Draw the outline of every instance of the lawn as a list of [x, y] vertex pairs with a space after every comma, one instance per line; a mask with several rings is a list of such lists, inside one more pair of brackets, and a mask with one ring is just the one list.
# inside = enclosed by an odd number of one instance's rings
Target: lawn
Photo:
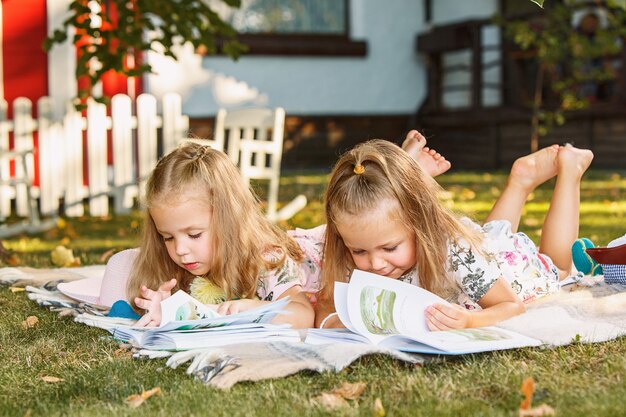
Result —
[[[284, 379], [238, 384], [227, 392], [205, 387], [185, 374], [184, 368], [173, 370], [164, 366], [164, 360], [134, 360], [101, 330], [82, 325], [47, 311], [28, 300], [23, 292], [14, 293], [2, 286], [0, 296], [0, 415], [16, 416], [33, 415], [130, 415], [147, 416], [196, 415], [235, 416], [383, 415], [375, 403], [379, 400], [387, 416], [455, 416], [460, 415], [517, 416], [521, 398], [520, 385], [525, 378], [532, 377], [537, 385], [533, 405], [548, 404], [561, 416], [591, 415], [596, 416], [623, 415], [626, 392], [626, 337], [606, 343], [589, 345], [576, 343], [557, 349], [531, 348], [471, 355], [438, 361], [422, 367], [411, 366], [380, 356], [363, 358], [339, 374], [301, 373]], [[57, 228], [36, 236], [17, 236], [3, 243], [16, 254], [14, 260], [20, 265], [50, 267], [50, 251], [60, 243], [72, 249], [83, 265], [99, 263], [102, 255], [110, 249], [120, 250], [137, 244], [142, 215], [136, 211], [130, 215], [96, 218], [64, 219]], [[625, 233], [626, 199], [626, 172], [597, 171], [587, 174], [582, 190], [581, 233], [601, 245]], [[448, 191], [444, 199], [453, 209], [479, 220], [483, 219], [502, 188], [505, 177], [502, 173], [479, 173], [459, 172], [445, 175], [439, 180]], [[309, 205], [282, 227], [311, 227], [324, 221], [320, 199], [324, 189], [325, 175], [294, 175], [285, 175], [282, 181], [281, 198], [287, 201], [298, 193], [306, 193]], [[548, 206], [551, 183], [534, 193], [525, 210], [521, 228], [537, 242], [543, 218]], [[365, 382], [367, 386], [363, 395], [343, 408], [328, 410], [315, 401], [315, 397], [340, 386], [344, 382]], [[159, 386], [163, 394], [151, 398], [138, 408], [130, 408], [125, 401], [127, 397]], [[21, 324], [27, 317], [38, 316], [39, 322], [34, 328], [24, 329]], [[43, 381], [45, 375], [63, 379], [53, 383]]]

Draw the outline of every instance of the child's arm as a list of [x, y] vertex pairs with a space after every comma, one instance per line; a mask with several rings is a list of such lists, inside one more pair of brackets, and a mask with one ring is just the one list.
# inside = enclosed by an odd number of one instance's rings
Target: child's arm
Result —
[[[309, 300], [303, 291], [301, 286], [296, 285], [283, 292], [276, 300], [289, 296], [290, 300], [285, 309], [292, 314], [283, 314], [276, 316], [272, 323], [277, 324], [281, 324], [285, 323], [290, 324], [295, 328], [308, 328], [313, 326], [314, 322], [314, 311]], [[221, 314], [228, 315], [244, 311], [270, 303], [271, 301], [256, 300], [248, 299], [237, 300], [229, 301], [216, 305], [216, 311]]]
[[481, 299], [477, 302], [483, 309], [478, 311], [470, 311], [458, 305], [450, 305], [434, 304], [428, 307], [425, 311], [428, 326], [432, 330], [443, 330], [482, 327], [492, 325], [498, 322], [515, 316], [524, 312], [525, 308], [523, 303], [512, 290], [510, 285], [504, 278], [500, 277]]
[[333, 300], [331, 299], [329, 300], [319, 299], [316, 305], [315, 310], [315, 327], [320, 327], [321, 323], [325, 320], [323, 328], [345, 328], [338, 315], [334, 314], [336, 311]]

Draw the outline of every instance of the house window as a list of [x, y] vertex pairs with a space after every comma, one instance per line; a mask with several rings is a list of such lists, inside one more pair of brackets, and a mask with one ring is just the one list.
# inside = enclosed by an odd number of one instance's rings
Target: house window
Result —
[[240, 33], [306, 34], [348, 35], [347, 14], [347, 0], [243, 0], [240, 9], [230, 9], [231, 13], [224, 18]]
[[333, 56], [366, 56], [366, 43], [350, 39], [349, 12], [349, 0], [242, 0], [241, 8], [230, 8], [221, 1], [212, 2], [213, 7], [223, 19], [231, 24], [239, 34], [239, 39], [249, 47], [248, 55], [310, 55]]

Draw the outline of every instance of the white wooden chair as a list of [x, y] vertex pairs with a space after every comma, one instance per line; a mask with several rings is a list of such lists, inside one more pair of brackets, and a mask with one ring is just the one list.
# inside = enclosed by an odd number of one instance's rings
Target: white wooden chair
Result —
[[216, 117], [214, 142], [215, 147], [224, 149], [234, 163], [238, 165], [245, 183], [249, 185], [251, 180], [262, 180], [268, 182], [267, 203], [266, 216], [273, 221], [277, 221], [289, 219], [305, 206], [307, 202], [305, 195], [299, 195], [279, 210], [277, 208], [280, 177], [280, 167], [282, 158], [285, 112], [283, 108], [278, 107], [274, 109], [266, 108], [253, 108], [228, 111], [220, 109]]
[[[10, 199], [16, 197], [20, 190], [24, 190], [26, 197], [26, 206], [27, 210], [25, 219], [11, 224], [4, 223], [0, 225], [0, 239], [24, 232], [29, 233], [36, 233], [53, 227], [57, 221], [56, 217], [50, 219], [44, 220], [40, 218], [37, 200], [32, 192], [31, 176], [28, 171], [29, 162], [28, 159], [33, 153], [33, 149], [29, 149], [18, 151], [12, 150], [0, 149], [0, 166], [7, 167], [10, 162], [14, 160], [15, 166], [15, 175], [11, 178], [6, 175], [8, 172], [4, 169], [0, 169], [0, 204], [10, 204]], [[0, 209], [0, 220], [4, 221], [4, 215]]]

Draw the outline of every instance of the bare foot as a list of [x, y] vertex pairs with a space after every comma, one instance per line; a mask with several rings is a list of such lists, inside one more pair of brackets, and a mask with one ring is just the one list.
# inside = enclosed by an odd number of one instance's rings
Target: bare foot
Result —
[[451, 163], [445, 159], [442, 155], [432, 149], [425, 147], [426, 143], [426, 139], [416, 130], [412, 130], [408, 132], [402, 146], [402, 147], [420, 166], [424, 171], [432, 177], [440, 175], [447, 171], [451, 168]]
[[558, 171], [557, 157], [560, 149], [558, 145], [551, 145], [551, 146], [541, 149], [529, 155], [517, 159], [512, 166], [509, 178], [509, 183], [520, 186], [528, 192], [532, 191], [536, 187], [555, 176]]
[[594, 156], [591, 150], [575, 148], [571, 145], [567, 145], [560, 147], [557, 159], [558, 171], [559, 175], [563, 174], [579, 180], [590, 165]]
[[426, 172], [433, 177], [443, 174], [451, 168], [451, 163], [442, 155], [434, 150], [424, 146], [417, 159], [418, 164], [423, 168], [425, 172]]
[[426, 144], [426, 139], [416, 130], [410, 130], [407, 134], [405, 139], [402, 144], [402, 149], [406, 151], [409, 156], [411, 156], [416, 161], [420, 153]]

